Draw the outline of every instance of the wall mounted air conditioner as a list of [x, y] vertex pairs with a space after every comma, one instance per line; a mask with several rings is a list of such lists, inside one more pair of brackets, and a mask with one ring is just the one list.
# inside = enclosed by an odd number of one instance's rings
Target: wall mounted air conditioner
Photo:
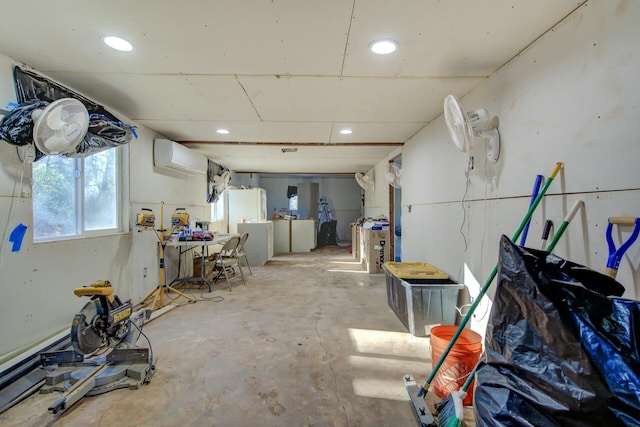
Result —
[[166, 168], [190, 174], [199, 175], [205, 175], [207, 172], [208, 162], [205, 156], [178, 143], [167, 139], [154, 139], [154, 165], [157, 167]]

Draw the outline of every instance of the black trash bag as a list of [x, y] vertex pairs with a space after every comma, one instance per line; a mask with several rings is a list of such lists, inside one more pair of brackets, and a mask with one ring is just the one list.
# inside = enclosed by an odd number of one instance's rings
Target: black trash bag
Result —
[[19, 105], [9, 112], [0, 122], [0, 139], [17, 146], [23, 146], [32, 143], [33, 139], [33, 135], [34, 121], [32, 117], [33, 111], [39, 108], [43, 108], [49, 103], [37, 100], [32, 100]]
[[[101, 105], [50, 79], [29, 70], [24, 70], [17, 66], [13, 69], [17, 100], [22, 104], [26, 104], [34, 100], [44, 101], [45, 105], [61, 98], [73, 98], [83, 103], [89, 114], [89, 127], [86, 135], [76, 149], [75, 153], [65, 154], [64, 157], [85, 157], [110, 148], [129, 143], [133, 137], [137, 138], [134, 126], [129, 126], [120, 120], [108, 110]], [[36, 160], [45, 155], [37, 150]]]
[[317, 247], [320, 247], [332, 245], [337, 245], [337, 235], [336, 230], [337, 224], [337, 220], [331, 220], [322, 223], [319, 231], [317, 237]]
[[545, 252], [519, 247], [503, 235], [500, 247], [500, 268], [497, 287], [485, 340], [485, 358], [478, 368], [474, 396], [478, 426], [587, 426], [640, 425], [640, 398], [638, 338], [640, 302], [608, 297], [623, 295], [624, 287], [614, 280], [595, 271]]
[[133, 136], [137, 137], [135, 130], [135, 126], [130, 126], [120, 121], [114, 121], [102, 114], [91, 114], [89, 117], [89, 123], [88, 130], [80, 144], [77, 147], [75, 153], [65, 154], [64, 157], [86, 157], [104, 150], [126, 144], [130, 142]]

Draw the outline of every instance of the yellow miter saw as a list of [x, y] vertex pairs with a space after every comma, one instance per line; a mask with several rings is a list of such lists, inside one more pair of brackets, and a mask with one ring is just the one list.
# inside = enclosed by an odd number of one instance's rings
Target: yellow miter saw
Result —
[[75, 289], [74, 294], [80, 297], [87, 296], [91, 298], [73, 318], [70, 334], [72, 350], [40, 354], [43, 367], [49, 371], [40, 393], [47, 393], [60, 390], [64, 394], [49, 407], [49, 411], [55, 414], [68, 408], [85, 395], [90, 396], [121, 388], [138, 389], [141, 384], [148, 383], [155, 369], [155, 361], [150, 348], [136, 347], [137, 340], [142, 333], [142, 326], [149, 317], [150, 310], [134, 311], [130, 301], [122, 302], [114, 292], [111, 283], [106, 280], [100, 280], [89, 286]]
[[137, 340], [139, 334], [131, 334], [133, 327], [129, 321], [132, 314], [132, 306], [129, 301], [122, 303], [117, 295], [113, 295], [113, 288], [108, 280], [100, 280], [88, 287], [76, 288], [73, 293], [78, 297], [87, 296], [92, 298], [74, 317], [71, 328], [71, 342], [74, 349], [78, 354], [90, 355], [102, 348], [116, 348], [126, 337], [131, 345], [136, 343], [131, 340]]

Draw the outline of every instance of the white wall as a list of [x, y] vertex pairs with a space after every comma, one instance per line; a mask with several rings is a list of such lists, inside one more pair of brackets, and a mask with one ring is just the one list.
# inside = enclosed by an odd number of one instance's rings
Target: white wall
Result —
[[[640, 83], [640, 60], [637, 43], [640, 38], [640, 3], [591, 0], [461, 100], [466, 109], [484, 108], [499, 118], [502, 149], [500, 160], [494, 165], [485, 161], [485, 145], [478, 139], [471, 154], [475, 157], [475, 169], [471, 171], [468, 193], [465, 199], [466, 218], [462, 206], [468, 156], [457, 151], [452, 144], [442, 115], [405, 144], [403, 149], [402, 228], [403, 261], [425, 261], [435, 265], [469, 286], [474, 295], [474, 279], [483, 284], [496, 262], [500, 235], [513, 235], [527, 209], [536, 174], [548, 175], [556, 161], [564, 162], [565, 168], [552, 184], [546, 197], [534, 216], [529, 232], [528, 246], [539, 247], [542, 224], [547, 219], [553, 220], [557, 228], [575, 200], [584, 199], [585, 209], [575, 217], [554, 253], [599, 271], [604, 271], [607, 257], [605, 230], [609, 216], [640, 216], [640, 174], [637, 163], [640, 158]], [[626, 288], [625, 298], [640, 298], [640, 245], [639, 241], [628, 251], [621, 264], [617, 278]], [[367, 212], [384, 211], [382, 200], [387, 190], [376, 187], [376, 194], [367, 199]], [[628, 237], [631, 230], [627, 227], [614, 235], [617, 242]], [[386, 161], [374, 167], [376, 180]], [[474, 328], [483, 332], [486, 317]]]
[[[33, 243], [30, 189], [31, 170], [29, 166], [25, 171], [23, 185], [26, 197], [21, 197], [19, 185], [22, 168], [14, 146], [0, 141], [0, 220], [3, 236], [0, 246], [1, 295], [0, 310], [1, 337], [0, 342], [0, 362], [11, 353], [49, 336], [70, 328], [72, 318], [85, 302], [73, 294], [74, 288], [90, 284], [99, 279], [110, 280], [121, 298], [138, 302], [159, 284], [156, 238], [152, 232], [138, 233], [135, 228], [135, 216], [141, 207], [153, 208], [158, 221], [160, 201], [168, 202], [164, 209], [164, 224], [168, 226], [171, 212], [177, 207], [185, 207], [191, 215], [203, 219], [210, 219], [209, 205], [204, 202], [207, 178], [176, 173], [172, 175], [153, 168], [152, 140], [160, 136], [138, 125], [138, 137], [127, 146], [130, 167], [127, 191], [130, 198], [127, 202], [131, 231], [110, 236], [77, 239], [37, 244]], [[4, 108], [7, 103], [16, 101], [12, 75], [15, 62], [0, 54], [0, 108]], [[19, 252], [11, 252], [12, 244], [7, 240], [10, 233], [19, 222], [29, 226]], [[169, 280], [175, 276], [175, 270], [168, 269]], [[124, 116], [112, 110], [119, 117], [130, 124]], [[147, 268], [147, 277], [142, 273]]]
[[389, 160], [396, 158], [402, 153], [402, 149], [395, 150], [382, 161], [377, 164], [366, 173], [374, 180], [373, 188], [366, 189], [364, 198], [365, 202], [364, 211], [364, 217], [373, 218], [383, 216], [389, 218], [389, 185], [386, 180], [385, 174], [388, 168]]

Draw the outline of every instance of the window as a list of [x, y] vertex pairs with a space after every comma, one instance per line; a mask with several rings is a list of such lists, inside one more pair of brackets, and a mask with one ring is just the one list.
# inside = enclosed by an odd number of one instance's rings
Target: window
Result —
[[211, 204], [211, 222], [226, 222], [225, 209], [225, 201], [228, 193], [225, 189], [221, 195], [220, 193], [218, 200]]
[[297, 194], [292, 196], [289, 199], [289, 210], [293, 212], [298, 210], [298, 196]]
[[52, 240], [122, 231], [120, 199], [121, 189], [121, 148], [112, 148], [84, 158], [67, 158], [59, 156], [48, 156], [33, 163], [33, 194], [34, 240]]

